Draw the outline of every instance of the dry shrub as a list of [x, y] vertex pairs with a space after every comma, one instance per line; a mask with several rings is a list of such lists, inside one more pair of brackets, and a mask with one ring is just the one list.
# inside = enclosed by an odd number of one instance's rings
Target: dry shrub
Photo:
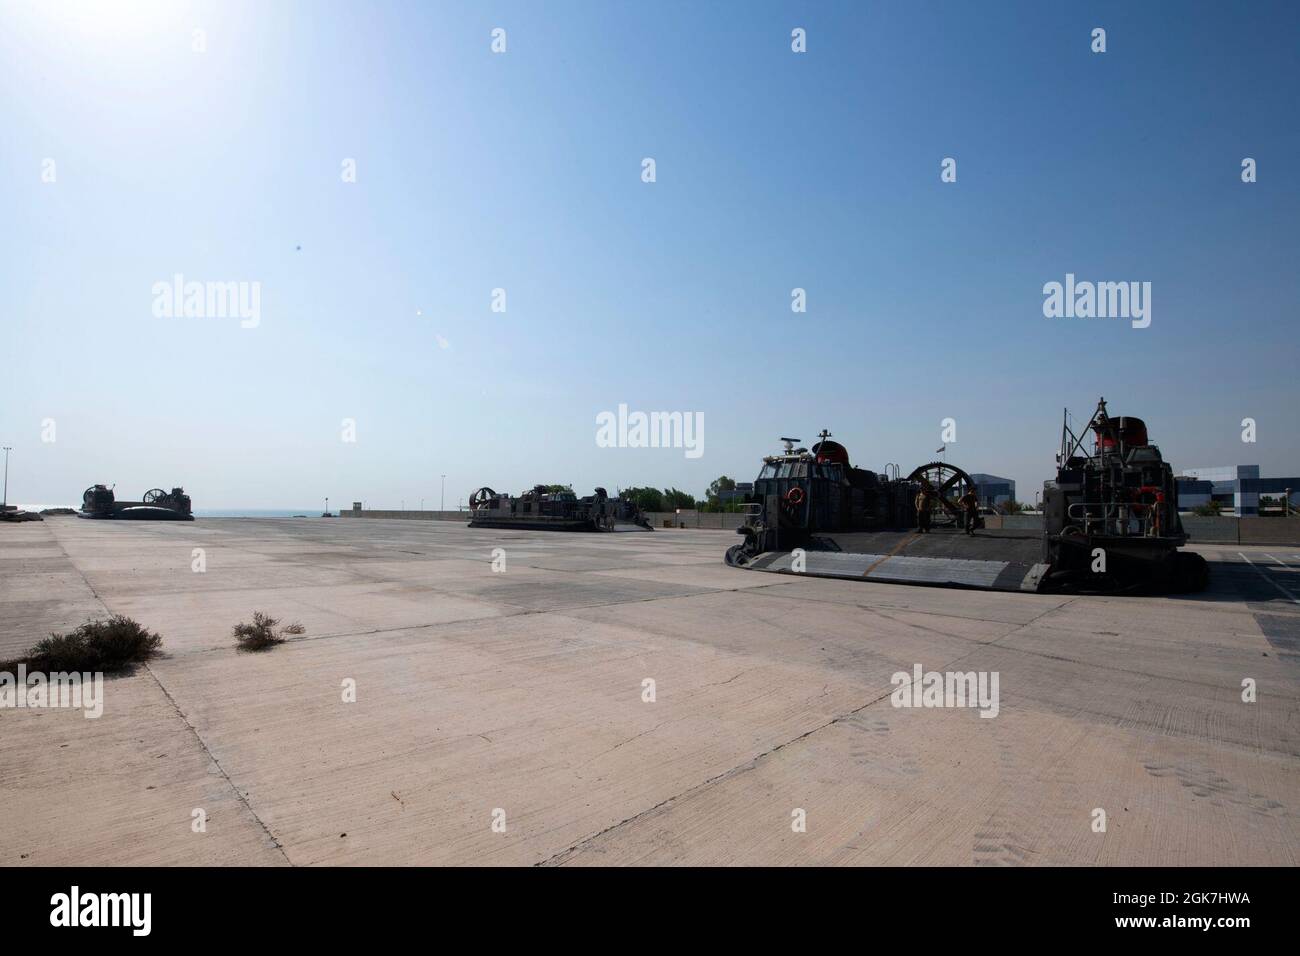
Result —
[[240, 649], [247, 651], [262, 651], [284, 642], [286, 635], [297, 635], [305, 632], [304, 626], [297, 622], [280, 627], [279, 620], [257, 610], [253, 615], [253, 623], [237, 623], [233, 629], [233, 634]]

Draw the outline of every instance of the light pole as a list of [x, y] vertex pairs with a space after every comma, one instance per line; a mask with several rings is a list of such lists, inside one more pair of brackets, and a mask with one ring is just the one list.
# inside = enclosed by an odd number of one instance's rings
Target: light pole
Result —
[[445, 482], [446, 474], [441, 475], [442, 481], [442, 487], [440, 497], [440, 511], [445, 510]]
[[7, 508], [7, 478], [9, 453], [12, 449], [11, 446], [4, 446], [3, 449], [5, 454], [4, 475], [4, 482], [3, 501], [0, 506]]
[[424, 503], [425, 499], [421, 497], [420, 502], [420, 509], [422, 513], [424, 510]]
[[329, 499], [327, 496], [325, 499], [325, 516], [329, 516]]

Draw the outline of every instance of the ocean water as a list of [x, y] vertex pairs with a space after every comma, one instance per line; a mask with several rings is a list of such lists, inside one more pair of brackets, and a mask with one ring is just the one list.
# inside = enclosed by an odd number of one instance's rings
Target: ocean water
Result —
[[323, 513], [320, 505], [313, 508], [287, 509], [193, 509], [193, 513], [196, 518], [208, 517], [213, 518], [286, 518], [298, 516], [317, 518]]
[[[242, 509], [238, 508], [226, 509], [193, 509], [193, 513], [196, 518], [208, 517], [215, 518], [284, 518], [299, 516], [318, 518], [323, 513], [319, 505], [314, 508], [286, 509]], [[59, 507], [66, 507], [79, 510], [80, 503], [70, 504], [28, 503], [10, 502], [21, 509], [38, 512], [44, 509]], [[337, 510], [331, 509], [332, 513], [337, 515]]]

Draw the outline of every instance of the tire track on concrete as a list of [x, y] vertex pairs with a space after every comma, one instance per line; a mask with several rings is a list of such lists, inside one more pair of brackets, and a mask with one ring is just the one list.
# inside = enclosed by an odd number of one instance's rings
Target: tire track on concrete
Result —
[[[757, 768], [760, 762], [800, 742], [829, 727], [852, 720], [870, 707], [891, 696], [895, 690], [891, 687], [857, 707], [836, 716], [810, 729], [753, 756], [745, 762], [711, 777], [601, 830], [538, 862], [533, 866], [557, 866], [562, 865], [593, 842], [630, 824], [637, 822], [671, 806], [674, 802], [687, 799], [720, 783]], [[966, 658], [1053, 613], [1072, 603], [1073, 599], [1048, 609], [994, 641], [982, 644], [944, 664], [942, 669], [946, 670]]]

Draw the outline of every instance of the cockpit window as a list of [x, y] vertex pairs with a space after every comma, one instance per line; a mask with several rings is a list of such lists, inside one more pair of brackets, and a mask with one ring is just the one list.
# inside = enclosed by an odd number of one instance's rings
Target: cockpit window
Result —
[[777, 469], [774, 463], [766, 463], [763, 467], [759, 476], [759, 480], [775, 478]]

